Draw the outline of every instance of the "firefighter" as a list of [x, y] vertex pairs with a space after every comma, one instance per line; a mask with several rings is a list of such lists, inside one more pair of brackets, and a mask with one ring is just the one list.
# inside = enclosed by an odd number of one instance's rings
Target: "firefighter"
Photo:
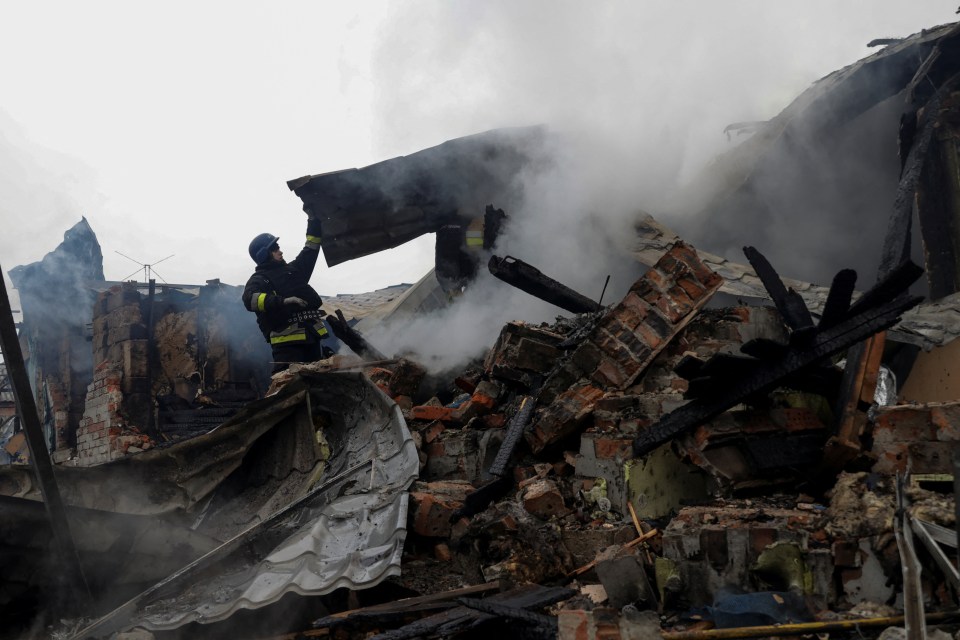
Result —
[[275, 373], [286, 369], [290, 363], [315, 361], [329, 356], [332, 352], [321, 343], [328, 333], [321, 318], [326, 313], [321, 309], [322, 299], [309, 283], [318, 258], [320, 245], [320, 222], [311, 218], [308, 222], [305, 247], [291, 263], [285, 261], [276, 236], [266, 233], [258, 234], [249, 244], [249, 254], [257, 265], [254, 273], [247, 281], [242, 297], [245, 308], [256, 313], [258, 326], [271, 347]]

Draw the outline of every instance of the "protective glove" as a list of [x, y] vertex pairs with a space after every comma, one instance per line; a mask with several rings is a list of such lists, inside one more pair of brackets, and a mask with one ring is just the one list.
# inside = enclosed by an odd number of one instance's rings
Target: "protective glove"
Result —
[[313, 237], [318, 239], [322, 237], [322, 227], [321, 220], [317, 218], [308, 218], [307, 229], [306, 233], [308, 237]]
[[303, 299], [298, 297], [288, 297], [283, 300], [283, 305], [296, 305], [302, 308], [307, 307], [309, 303]]

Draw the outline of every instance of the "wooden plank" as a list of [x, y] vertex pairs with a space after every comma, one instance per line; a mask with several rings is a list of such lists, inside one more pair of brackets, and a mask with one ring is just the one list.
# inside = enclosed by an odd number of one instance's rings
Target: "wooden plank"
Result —
[[[658, 534], [658, 529], [654, 528], [631, 541], [624, 544], [622, 548], [627, 549], [632, 548], [654, 537]], [[598, 560], [594, 559], [594, 560], [567, 574], [568, 579], [581, 575], [587, 572], [596, 566]]]
[[459, 597], [474, 595], [499, 590], [499, 582], [495, 581], [421, 596], [417, 596], [380, 604], [335, 613], [318, 620], [314, 623], [314, 627], [328, 626], [335, 622], [344, 620], [356, 614], [361, 613], [402, 612], [415, 606], [453, 600]]

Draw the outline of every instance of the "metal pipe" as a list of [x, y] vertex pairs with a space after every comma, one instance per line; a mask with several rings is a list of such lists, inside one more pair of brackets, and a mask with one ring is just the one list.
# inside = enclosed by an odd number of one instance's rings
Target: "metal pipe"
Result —
[[[664, 640], [709, 640], [751, 638], [763, 638], [793, 635], [804, 635], [835, 631], [855, 631], [866, 628], [897, 626], [904, 624], [904, 616], [885, 617], [823, 622], [817, 622], [720, 629], [682, 631], [678, 632], [663, 632], [660, 637]], [[926, 621], [933, 624], [960, 617], [960, 612], [941, 612], [926, 614]]]

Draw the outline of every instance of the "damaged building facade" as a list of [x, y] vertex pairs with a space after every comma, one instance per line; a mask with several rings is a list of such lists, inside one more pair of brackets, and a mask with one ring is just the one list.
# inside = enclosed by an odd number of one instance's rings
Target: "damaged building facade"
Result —
[[[517, 166], [540, 163], [540, 128], [483, 133], [369, 167], [291, 180], [289, 186], [324, 226], [323, 252], [331, 266], [437, 232], [437, 269], [415, 285], [379, 291], [372, 311], [344, 296], [325, 303], [341, 310], [331, 328], [353, 351], [265, 378], [262, 340], [238, 308], [237, 289], [214, 281], [198, 287], [103, 283], [98, 246], [84, 220], [45, 261], [11, 273], [25, 310], [20, 336], [80, 557], [100, 607], [74, 619], [65, 637], [109, 637], [134, 630], [160, 638], [207, 634], [238, 637], [470, 637], [497, 632], [532, 638], [876, 637], [892, 626], [914, 639], [958, 621], [956, 466], [960, 408], [956, 360], [960, 313], [955, 122], [960, 27], [948, 24], [896, 42], [817, 83], [714, 166], [686, 205], [715, 237], [682, 229], [680, 236], [652, 216], [638, 216], [630, 255], [644, 270], [619, 300], [603, 306], [514, 257], [494, 256], [497, 236], [509, 235]], [[402, 323], [452, 303], [483, 264], [500, 280], [566, 310], [554, 323], [507, 322], [485, 353], [440, 381], [410, 354], [382, 354], [358, 332], [377, 323]], [[874, 210], [871, 231], [847, 235], [849, 243], [874, 243], [843, 265], [826, 247], [818, 284], [764, 242], [764, 224], [736, 226], [731, 210], [759, 219], [821, 179], [821, 158], [863, 152], [859, 136], [900, 145], [868, 176], [845, 175], [846, 188], [822, 197], [823, 216], [838, 206]], [[28, 465], [2, 468], [5, 517], [4, 550], [19, 558], [0, 590], [4, 610], [26, 610], [16, 625], [62, 616], [47, 611], [59, 586], [44, 569], [51, 534]], [[85, 256], [82, 283], [53, 282], [79, 296], [62, 317], [47, 306], [58, 253]], [[796, 182], [778, 193], [767, 171], [775, 165], [795, 167]], [[850, 191], [870, 191], [862, 203], [844, 201]]]
[[130, 447], [141, 450], [203, 432], [222, 421], [244, 404], [263, 395], [269, 380], [261, 337], [248, 326], [236, 289], [214, 280], [198, 286], [127, 282], [111, 283], [104, 281], [101, 249], [93, 231], [85, 219], [66, 232], [63, 243], [40, 262], [12, 269], [9, 276], [18, 290], [24, 317], [20, 334], [49, 448], [55, 461], [86, 466], [102, 463], [125, 455]]

